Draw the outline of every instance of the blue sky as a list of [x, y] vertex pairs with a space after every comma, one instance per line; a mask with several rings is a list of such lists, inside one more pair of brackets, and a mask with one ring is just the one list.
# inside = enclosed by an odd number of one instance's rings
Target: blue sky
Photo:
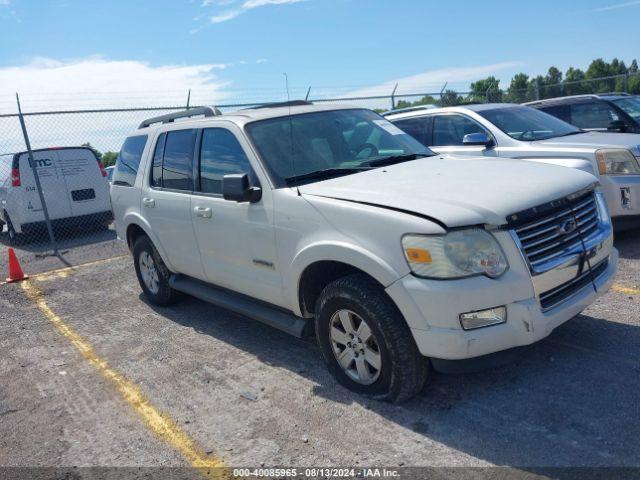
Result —
[[[63, 102], [79, 101], [76, 92], [85, 93], [84, 99], [102, 92], [116, 92], [122, 100], [163, 103], [192, 86], [194, 95], [223, 101], [279, 97], [285, 88], [283, 72], [287, 72], [293, 95], [301, 96], [309, 84], [317, 94], [378, 92], [399, 80], [400, 90], [439, 91], [444, 82], [463, 90], [470, 81], [491, 74], [507, 81], [514, 72], [543, 73], [549, 65], [586, 67], [591, 58], [602, 57], [609, 60], [615, 56], [629, 62], [640, 55], [640, 1], [608, 0], [553, 1], [549, 0], [524, 1], [332, 0], [109, 0], [0, 0], [0, 90], [18, 91], [35, 102], [46, 96]], [[0, 111], [6, 99], [0, 91]]]

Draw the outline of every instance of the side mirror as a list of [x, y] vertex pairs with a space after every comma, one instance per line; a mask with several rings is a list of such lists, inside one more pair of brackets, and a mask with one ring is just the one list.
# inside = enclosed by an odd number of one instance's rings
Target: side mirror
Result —
[[468, 146], [484, 146], [488, 148], [493, 146], [493, 139], [489, 137], [486, 133], [473, 133], [463, 136], [463, 145]]
[[247, 202], [253, 203], [258, 202], [261, 198], [261, 187], [252, 187], [249, 181], [249, 177], [247, 173], [241, 174], [229, 174], [223, 176], [222, 187], [223, 199], [233, 201], [240, 203]]
[[626, 125], [624, 121], [620, 120], [615, 120], [611, 122], [610, 122], [607, 128], [607, 131], [614, 132], [619, 132], [623, 133], [626, 132]]

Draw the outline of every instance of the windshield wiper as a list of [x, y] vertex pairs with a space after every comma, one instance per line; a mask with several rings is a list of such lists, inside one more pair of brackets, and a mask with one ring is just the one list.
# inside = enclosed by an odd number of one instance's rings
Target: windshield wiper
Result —
[[389, 165], [431, 156], [433, 156], [425, 153], [414, 153], [410, 154], [395, 155], [365, 162], [360, 165], [372, 167], [377, 167]]
[[363, 167], [335, 168], [328, 168], [285, 178], [285, 180], [288, 184], [300, 181], [312, 179], [324, 179], [336, 176], [350, 174], [368, 170], [371, 168], [365, 166]]
[[549, 138], [556, 138], [574, 135], [585, 133], [587, 132], [584, 130], [578, 130], [576, 131], [568, 132], [563, 134], [554, 136]]

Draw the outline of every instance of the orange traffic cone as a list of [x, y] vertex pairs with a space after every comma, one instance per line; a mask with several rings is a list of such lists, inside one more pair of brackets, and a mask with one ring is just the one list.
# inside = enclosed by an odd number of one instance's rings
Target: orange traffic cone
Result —
[[9, 276], [6, 280], [8, 283], [21, 281], [29, 278], [24, 273], [20, 265], [16, 255], [13, 248], [8, 248], [9, 262]]

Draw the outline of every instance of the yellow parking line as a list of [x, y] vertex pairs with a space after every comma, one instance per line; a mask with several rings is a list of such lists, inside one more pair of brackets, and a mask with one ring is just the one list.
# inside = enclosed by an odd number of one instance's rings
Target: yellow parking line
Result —
[[81, 268], [93, 266], [111, 262], [112, 261], [128, 257], [126, 254], [99, 260], [98, 260], [68, 267], [65, 267], [32, 275], [31, 279], [40, 281], [44, 281], [55, 278], [65, 278], [75, 271]]
[[640, 295], [640, 289], [636, 289], [622, 286], [623, 285], [614, 284], [611, 289], [617, 292], [632, 295]]
[[[65, 278], [75, 271], [81, 268], [98, 265], [127, 257], [129, 256], [126, 254], [108, 258], [72, 266], [57, 269], [35, 274], [30, 276], [31, 280], [45, 281], [57, 278]], [[1, 286], [7, 283], [6, 281], [1, 281], [0, 286]]]
[[107, 362], [99, 356], [88, 342], [70, 327], [57, 315], [50, 309], [46, 302], [43, 294], [29, 279], [21, 283], [22, 288], [30, 299], [34, 301], [38, 308], [61, 335], [71, 342], [87, 361], [97, 369], [104, 378], [110, 381], [122, 398], [140, 417], [144, 423], [154, 434], [181, 453], [192, 466], [199, 469], [206, 476], [228, 476], [223, 461], [204, 453], [168, 415], [159, 411], [144, 394], [137, 385], [109, 366]]

